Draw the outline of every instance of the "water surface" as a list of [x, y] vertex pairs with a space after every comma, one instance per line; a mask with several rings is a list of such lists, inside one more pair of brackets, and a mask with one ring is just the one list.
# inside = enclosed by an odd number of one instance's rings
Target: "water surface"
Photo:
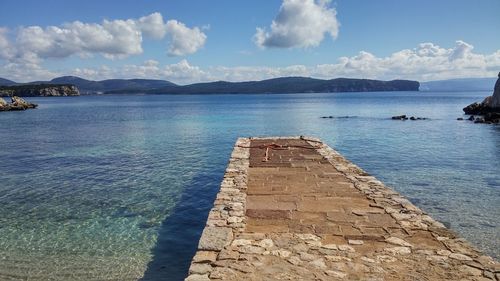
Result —
[[[462, 107], [489, 94], [484, 92], [448, 93], [427, 92], [366, 93], [264, 95], [116, 96], [89, 96], [62, 98], [30, 98], [40, 104], [39, 109], [22, 112], [1, 112], [0, 117], [0, 161], [2, 168], [0, 179], [0, 279], [59, 280], [182, 280], [187, 268], [220, 182], [233, 145], [238, 136], [308, 135], [317, 136], [364, 169], [407, 197], [418, 206], [462, 235], [483, 251], [498, 258], [500, 246], [500, 148], [500, 126], [474, 124], [455, 120], [462, 115]], [[431, 118], [423, 121], [393, 121], [388, 117], [401, 114]], [[329, 115], [342, 118], [320, 119]]]

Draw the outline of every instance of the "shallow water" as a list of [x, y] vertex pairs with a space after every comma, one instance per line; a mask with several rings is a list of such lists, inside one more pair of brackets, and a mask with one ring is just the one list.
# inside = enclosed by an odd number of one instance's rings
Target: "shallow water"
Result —
[[[235, 141], [238, 136], [307, 135], [319, 137], [361, 167], [404, 195], [435, 218], [445, 223], [485, 252], [498, 258], [500, 246], [500, 126], [473, 124], [467, 121], [457, 121], [462, 107], [489, 94], [484, 92], [465, 93], [395, 92], [389, 93], [305, 94], [279, 95], [105, 96], [54, 98], [30, 98], [40, 104], [39, 109], [22, 112], [3, 112], [0, 117], [0, 161], [2, 168], [0, 179], [0, 279], [61, 280], [138, 280], [181, 280], [185, 274]], [[423, 121], [393, 121], [389, 116], [404, 114], [431, 118]], [[342, 118], [320, 119], [329, 115]]]

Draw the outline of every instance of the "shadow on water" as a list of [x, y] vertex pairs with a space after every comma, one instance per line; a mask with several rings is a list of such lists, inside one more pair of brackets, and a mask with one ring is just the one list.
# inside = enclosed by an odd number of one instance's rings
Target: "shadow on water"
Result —
[[158, 239], [156, 245], [152, 250], [153, 257], [149, 264], [141, 281], [152, 281], [165, 280], [172, 281], [183, 280], [187, 275], [191, 260], [197, 249], [197, 245], [207, 219], [208, 213], [212, 206], [220, 184], [223, 174], [223, 170], [216, 176], [205, 173], [198, 174], [186, 188], [183, 193], [179, 202], [174, 208], [170, 216], [165, 219], [160, 227]]

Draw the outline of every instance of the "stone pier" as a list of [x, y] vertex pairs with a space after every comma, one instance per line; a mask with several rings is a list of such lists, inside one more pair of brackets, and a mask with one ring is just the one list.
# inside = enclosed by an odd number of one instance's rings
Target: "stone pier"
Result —
[[198, 250], [192, 261], [187, 280], [383, 280], [500, 280], [500, 264], [490, 257], [483, 254], [397, 193], [347, 160], [320, 140], [308, 137], [242, 138], [237, 140], [218, 194], [199, 243]]

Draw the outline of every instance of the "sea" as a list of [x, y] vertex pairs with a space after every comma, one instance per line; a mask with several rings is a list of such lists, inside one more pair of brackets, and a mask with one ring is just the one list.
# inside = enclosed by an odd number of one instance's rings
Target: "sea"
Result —
[[[462, 108], [475, 101], [481, 101], [490, 92], [372, 92], [358, 93], [192, 95], [103, 95], [73, 97], [27, 98], [40, 106], [34, 111], [0, 112], [0, 280], [183, 280], [217, 191], [234, 144], [238, 137], [307, 135], [320, 138], [347, 158], [403, 195], [426, 212], [468, 240], [477, 248], [498, 259], [500, 254], [500, 126], [458, 121], [463, 115]], [[413, 121], [391, 120], [391, 116], [404, 114], [428, 119]]]

